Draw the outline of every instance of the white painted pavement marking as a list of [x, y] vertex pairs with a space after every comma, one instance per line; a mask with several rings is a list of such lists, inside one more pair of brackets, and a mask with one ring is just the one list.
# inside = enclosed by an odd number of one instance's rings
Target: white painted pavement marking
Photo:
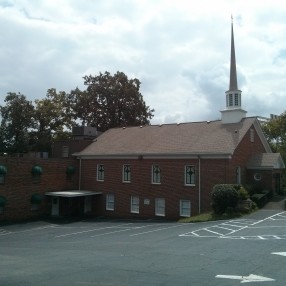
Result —
[[0, 236], [6, 235], [12, 233], [3, 229], [0, 229]]
[[[185, 236], [202, 237], [206, 238], [215, 237], [220, 238], [243, 239], [258, 239], [262, 240], [271, 239], [285, 239], [285, 235], [270, 235], [248, 236], [230, 236], [233, 234], [247, 228], [251, 229], [256, 228], [269, 228], [267, 226], [261, 227], [256, 225], [263, 222], [267, 220], [280, 220], [280, 217], [286, 215], [285, 211], [269, 216], [261, 220], [241, 219], [233, 220], [216, 225], [204, 228], [199, 229], [191, 232], [179, 235], [180, 236]], [[228, 234], [219, 230], [229, 230]], [[275, 226], [281, 228], [284, 226]], [[268, 226], [273, 228], [274, 226]]]
[[160, 228], [153, 230], [148, 231], [134, 234], [130, 235], [131, 236], [136, 236], [146, 234], [155, 232], [164, 230], [177, 227], [184, 226], [186, 225], [184, 224], [177, 224], [179, 225], [169, 226], [171, 227]]
[[[103, 227], [97, 228], [81, 231], [70, 233], [59, 235], [55, 236], [55, 238], [68, 237], [66, 236], [78, 235], [91, 232], [108, 229], [112, 229], [125, 228], [122, 230], [118, 230], [102, 233], [95, 235], [90, 236], [93, 237], [94, 237], [106, 235], [127, 231], [136, 230], [143, 228], [155, 226], [155, 224], [151, 224], [140, 226], [135, 226], [138, 224], [130, 223], [125, 223], [127, 224], [114, 225], [106, 227]], [[165, 224], [162, 225], [169, 225], [169, 223]], [[134, 225], [134, 227], [131, 227], [131, 225]]]
[[217, 275], [214, 277], [219, 278], [228, 279], [237, 280], [241, 280], [240, 284], [241, 283], [261, 282], [266, 282], [275, 281], [275, 279], [265, 277], [256, 275], [254, 274], [250, 274], [249, 276], [245, 276], [229, 275]]
[[286, 235], [257, 235], [253, 236], [221, 236], [217, 238], [228, 239], [233, 239], [256, 240], [270, 240], [274, 239], [279, 240], [286, 239]]
[[55, 236], [55, 238], [57, 238], [69, 236], [76, 235], [80, 234], [87, 233], [100, 230], [109, 229], [117, 227], [121, 227], [133, 224], [134, 223], [124, 223], [126, 224], [116, 225], [118, 226], [112, 225], [114, 226], [100, 227], [96, 228], [82, 231], [75, 232], [59, 235]]
[[37, 227], [29, 229], [22, 230], [16, 231], [5, 231], [4, 229], [5, 233], [1, 233], [0, 231], [0, 236], [2, 235], [15, 234], [29, 232], [40, 230], [54, 227], [51, 225], [46, 225], [48, 226]]
[[[133, 230], [137, 230], [143, 228], [154, 226], [154, 224], [148, 224], [150, 225], [138, 226], [132, 227], [121, 230], [114, 231], [105, 233], [103, 233], [91, 236], [91, 237], [95, 237], [107, 235], [121, 232], [129, 231]], [[133, 236], [132, 234], [131, 236]]]
[[286, 256], [286, 252], [273, 252], [270, 254], [281, 255], [282, 256]]

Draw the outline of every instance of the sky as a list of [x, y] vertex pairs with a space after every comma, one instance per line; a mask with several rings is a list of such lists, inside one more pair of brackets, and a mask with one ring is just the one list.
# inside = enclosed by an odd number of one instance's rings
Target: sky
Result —
[[69, 92], [77, 87], [84, 90], [83, 77], [87, 75], [98, 75], [107, 71], [114, 75], [117, 71], [125, 73], [129, 79], [136, 78], [141, 82], [140, 91], [147, 105], [155, 110], [151, 124], [188, 122], [220, 119], [220, 110], [225, 109], [225, 93], [228, 89], [229, 81], [231, 30], [231, 14], [233, 19], [237, 69], [238, 87], [242, 92], [242, 107], [248, 111], [247, 116], [258, 116], [269, 117], [271, 113], [278, 115], [286, 111], [286, 4], [285, 0], [164, 0], [0, 0], [0, 105], [5, 105], [4, 100], [8, 92], [19, 92], [31, 101], [45, 97], [48, 89], [55, 88], [59, 91]]

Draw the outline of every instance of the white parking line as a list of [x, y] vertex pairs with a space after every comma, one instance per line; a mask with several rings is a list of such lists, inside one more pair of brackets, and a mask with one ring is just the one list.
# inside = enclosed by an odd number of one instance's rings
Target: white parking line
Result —
[[81, 234], [95, 231], [107, 229], [123, 226], [126, 226], [134, 223], [125, 223], [127, 224], [123, 224], [115, 226], [114, 225], [112, 226], [104, 227], [96, 228], [88, 230], [76, 232], [64, 234], [55, 236], [55, 238], [57, 238], [69, 236]]
[[[231, 221], [216, 225], [209, 227], [198, 229], [194, 231], [187, 233], [179, 235], [179, 236], [205, 237], [229, 238], [236, 239], [258, 239], [262, 240], [271, 239], [285, 239], [286, 235], [279, 235], [275, 234], [271, 235], [244, 236], [233, 236], [232, 234], [236, 233], [244, 229], [273, 228], [277, 228], [281, 229], [286, 227], [286, 226], [258, 226], [258, 224], [262, 223], [268, 220], [278, 221], [282, 220], [276, 218], [283, 217], [286, 213], [284, 210], [283, 212], [272, 215], [265, 218], [261, 220], [253, 221], [255, 220], [245, 219], [231, 220]], [[219, 229], [229, 230], [231, 232], [225, 233], [220, 232]], [[216, 233], [216, 236], [212, 235]]]
[[172, 228], [183, 226], [185, 226], [185, 224], [180, 224], [182, 225], [177, 225], [163, 228], [159, 228], [157, 229], [144, 232], [133, 234], [129, 236], [133, 237], [131, 236], [136, 236], [150, 233], [159, 231]]

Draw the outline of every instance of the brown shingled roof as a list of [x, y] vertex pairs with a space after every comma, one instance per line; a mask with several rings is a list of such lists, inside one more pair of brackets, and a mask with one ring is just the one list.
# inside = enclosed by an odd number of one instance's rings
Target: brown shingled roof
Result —
[[82, 157], [97, 156], [109, 156], [156, 155], [173, 155], [196, 154], [231, 155], [248, 130], [254, 123], [258, 119], [254, 118], [244, 118], [239, 123], [227, 124], [222, 124], [221, 121], [183, 123], [177, 124], [151, 125], [139, 127], [116, 128], [110, 129], [101, 135], [91, 144], [83, 150], [75, 155]]
[[281, 153], [264, 153], [260, 154], [256, 154], [252, 156], [249, 160], [247, 164], [247, 168], [250, 169], [284, 169], [285, 167], [283, 160], [280, 154]]

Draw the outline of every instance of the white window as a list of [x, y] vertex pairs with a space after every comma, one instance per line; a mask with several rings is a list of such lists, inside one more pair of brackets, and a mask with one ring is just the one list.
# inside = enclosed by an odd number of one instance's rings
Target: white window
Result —
[[123, 182], [131, 182], [131, 166], [129, 165], [123, 165]]
[[62, 157], [64, 158], [68, 158], [69, 156], [69, 146], [62, 146]]
[[137, 196], [131, 196], [131, 213], [139, 213], [139, 197]]
[[155, 201], [155, 215], [158, 216], [165, 216], [165, 199], [161, 198], [156, 198]]
[[100, 164], [98, 164], [97, 167], [97, 181], [104, 181], [104, 165]]
[[114, 204], [115, 200], [114, 198], [114, 194], [107, 194], [106, 197], [106, 210], [114, 211]]
[[185, 168], [185, 185], [188, 186], [194, 186], [195, 184], [195, 166], [190, 165], [186, 165]]
[[153, 165], [152, 168], [152, 183], [155, 184], [160, 184], [161, 182], [161, 170], [159, 166], [157, 165]]
[[180, 200], [180, 216], [185, 217], [190, 217], [191, 215], [191, 204], [190, 200]]
[[239, 104], [239, 99], [238, 94], [235, 94], [235, 106], [238, 106]]
[[229, 94], [229, 106], [233, 106], [233, 94]]

